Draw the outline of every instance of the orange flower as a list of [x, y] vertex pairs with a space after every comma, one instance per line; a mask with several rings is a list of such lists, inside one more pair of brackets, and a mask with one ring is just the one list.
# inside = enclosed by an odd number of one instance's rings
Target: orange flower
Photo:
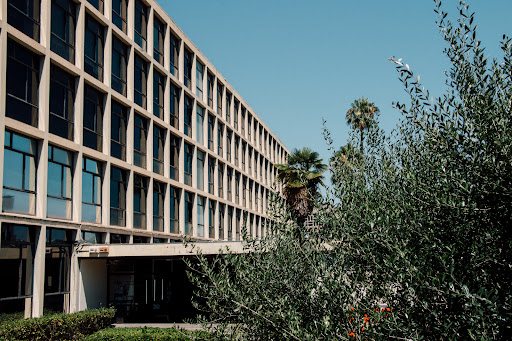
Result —
[[349, 332], [349, 336], [354, 337], [355, 337], [355, 333], [353, 332]]
[[362, 327], [361, 330], [362, 333], [364, 331], [364, 327]]
[[356, 309], [353, 307], [348, 308], [353, 311]]
[[367, 315], [368, 314], [363, 315], [365, 316], [363, 320], [364, 320], [364, 323], [368, 323], [370, 320], [369, 316], [368, 318]]

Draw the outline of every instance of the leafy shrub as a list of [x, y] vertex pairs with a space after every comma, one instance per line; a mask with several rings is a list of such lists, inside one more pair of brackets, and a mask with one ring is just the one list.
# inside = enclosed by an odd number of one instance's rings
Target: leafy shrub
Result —
[[180, 330], [172, 328], [168, 329], [156, 328], [109, 328], [97, 332], [87, 337], [84, 341], [114, 341], [118, 340], [141, 341], [151, 340], [158, 341], [172, 341], [203, 340], [208, 340], [213, 338], [205, 331], [192, 331]]
[[17, 312], [15, 313], [4, 313], [0, 314], [0, 325], [4, 323], [5, 323], [21, 319], [25, 318], [24, 317], [24, 313], [22, 312]]
[[[331, 167], [333, 186], [326, 200], [317, 204], [319, 229], [307, 229], [281, 208], [282, 202], [277, 197], [272, 233], [262, 242], [247, 241], [248, 254], [230, 254], [211, 260], [201, 256], [190, 277], [207, 303], [202, 306], [210, 321], [218, 322], [217, 332], [229, 335], [237, 328], [248, 340], [389, 340], [510, 340], [512, 312], [512, 149], [512, 40], [504, 35], [501, 45], [503, 60], [488, 60], [478, 39], [474, 14], [460, 1], [460, 15], [453, 23], [442, 10], [440, 1], [436, 1], [440, 32], [447, 43], [445, 53], [452, 65], [446, 73], [448, 90], [444, 96], [433, 100], [407, 65], [400, 60], [391, 59], [411, 99], [410, 106], [396, 104], [404, 116], [397, 130], [389, 137], [374, 124], [369, 130], [361, 156], [349, 165], [343, 159], [334, 157]], [[350, 144], [358, 145], [360, 132], [352, 132]], [[294, 229], [301, 230], [307, 238], [298, 242]], [[391, 307], [383, 313], [376, 307]]]
[[8, 340], [77, 340], [109, 326], [115, 314], [115, 308], [103, 308], [101, 309], [89, 310], [71, 314], [57, 314], [30, 319], [21, 319], [5, 323], [0, 326], [0, 340], [2, 337]]

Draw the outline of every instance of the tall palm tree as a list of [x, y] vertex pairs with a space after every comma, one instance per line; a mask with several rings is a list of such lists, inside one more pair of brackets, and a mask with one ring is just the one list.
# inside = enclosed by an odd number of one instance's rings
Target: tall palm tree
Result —
[[353, 129], [360, 129], [360, 152], [363, 153], [364, 130], [367, 130], [375, 121], [375, 115], [380, 112], [379, 108], [372, 102], [369, 102], [368, 98], [363, 97], [355, 100], [351, 105], [351, 108], [347, 111], [346, 115], [347, 123], [352, 126]]
[[327, 165], [323, 164], [318, 153], [311, 150], [310, 148], [305, 147], [301, 149], [294, 149], [292, 153], [288, 158], [288, 164], [274, 164], [278, 171], [278, 179], [284, 186], [283, 193], [284, 197], [297, 221], [301, 225], [305, 222], [307, 218], [311, 213], [313, 208], [312, 199], [319, 195], [318, 186], [323, 184], [323, 174], [327, 169]]

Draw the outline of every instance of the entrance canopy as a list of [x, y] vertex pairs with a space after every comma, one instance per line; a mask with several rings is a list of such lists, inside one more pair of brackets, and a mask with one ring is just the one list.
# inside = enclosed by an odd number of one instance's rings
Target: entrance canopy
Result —
[[244, 249], [242, 243], [238, 241], [229, 242], [223, 241], [221, 242], [191, 242], [186, 245], [182, 243], [160, 244], [106, 244], [82, 245], [78, 247], [77, 254], [79, 258], [83, 258], [138, 257], [182, 256], [193, 255], [200, 253], [204, 255], [215, 255], [224, 253], [228, 250], [234, 253], [245, 253], [250, 251], [248, 249]]

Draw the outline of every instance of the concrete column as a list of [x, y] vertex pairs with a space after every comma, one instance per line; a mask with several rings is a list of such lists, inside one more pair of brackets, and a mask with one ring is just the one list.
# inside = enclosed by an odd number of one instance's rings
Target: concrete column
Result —
[[192, 186], [193, 188], [197, 188], [197, 176], [198, 178], [197, 169], [197, 148], [193, 145], [191, 145], [192, 149]]
[[112, 0], [104, 0], [104, 9], [103, 13], [107, 19], [111, 22], [112, 20]]
[[[104, 51], [104, 64], [103, 62], [104, 72], [103, 83], [110, 88], [111, 87], [112, 67], [112, 26], [111, 28], [112, 23], [110, 21], [110, 26], [108, 26], [105, 42]], [[106, 10], [112, 7], [106, 7], [107, 4], [105, 2], [105, 12], [111, 15], [111, 10]]]
[[179, 43], [180, 45], [179, 53], [178, 76], [179, 80], [183, 85], [184, 83], [184, 62], [185, 46], [184, 41], [181, 39]]
[[164, 232], [166, 233], [170, 233], [170, 185], [166, 185], [166, 189], [164, 197]]
[[202, 101], [206, 103], [206, 106], [208, 106], [207, 99], [207, 90], [208, 92], [207, 85], [208, 87], [207, 80], [207, 70], [206, 65], [204, 64], [202, 64], [206, 66], [203, 67], [203, 95], [201, 99]]
[[[171, 78], [167, 76], [166, 77], [164, 92], [164, 115], [163, 119], [165, 123], [170, 124], [170, 96]], [[166, 69], [170, 68], [170, 61], [166, 61]], [[166, 48], [168, 46], [167, 42], [166, 44]], [[166, 41], [169, 39], [168, 37], [167, 39], [166, 37]], [[170, 35], [168, 34], [167, 33], [167, 37]], [[165, 55], [168, 56], [168, 54]]]
[[147, 81], [148, 82], [147, 87], [147, 101], [146, 110], [152, 114], [154, 115], [153, 100], [153, 94], [154, 88], [153, 84], [154, 74], [154, 67], [153, 62], [152, 60], [149, 64], [148, 70]]
[[40, 15], [40, 44], [49, 50], [50, 49], [51, 29], [51, 0], [41, 0]]
[[[180, 89], [179, 108], [179, 113], [178, 117], [179, 123], [178, 128], [179, 126], [179, 131], [183, 133], [184, 131], [184, 106], [185, 100], [184, 102], [185, 91], [182, 89], [184, 88], [177, 87]], [[181, 73], [180, 72], [180, 77], [182, 77]], [[180, 179], [182, 179], [181, 176]]]
[[[196, 55], [195, 53], [192, 59], [192, 63], [191, 82], [191, 89], [194, 94], [196, 94], [196, 90], [197, 86], [196, 87], [197, 81], [196, 62]], [[195, 136], [195, 134], [192, 135]], [[194, 121], [193, 119], [192, 121]]]
[[131, 0], [133, 1], [128, 1], [127, 6], [127, 33], [128, 37], [132, 40], [134, 40], [134, 25], [135, 5], [135, 1]]
[[154, 170], [153, 169], [153, 125], [154, 127], [153, 120], [150, 118], [146, 118], [148, 122], [147, 140], [146, 143], [146, 166], [145, 168], [150, 171]]
[[220, 116], [221, 114], [217, 112], [218, 105], [217, 104], [217, 85], [218, 81], [217, 77], [213, 74], [212, 75], [214, 76], [213, 91], [212, 95], [213, 99], [213, 106], [212, 110]]
[[102, 223], [106, 226], [110, 225], [110, 191], [111, 171], [111, 167], [110, 163], [105, 163], [104, 166], [102, 181]]
[[[69, 308], [69, 312], [72, 313], [79, 311], [79, 305], [78, 307], [79, 297], [79, 269], [78, 258], [77, 247], [73, 246], [73, 251], [71, 255], [70, 266], [70, 292], [69, 297], [70, 303]], [[77, 231], [75, 237], [75, 241], [80, 240], [80, 231]]]
[[48, 141], [49, 140], [45, 139], [38, 145], [39, 151], [38, 153], [39, 157], [37, 160], [37, 170], [36, 193], [36, 215], [38, 218], [45, 219], [47, 210], [47, 195], [46, 197], [47, 192], [48, 156]]
[[[132, 229], [133, 229], [133, 208], [134, 210], [133, 204], [134, 188], [133, 190], [134, 180], [134, 172], [132, 171], [127, 171], [128, 181], [127, 180], [126, 199], [126, 227]], [[131, 244], [132, 240], [130, 240]]]
[[45, 264], [46, 246], [46, 226], [42, 225], [36, 238], [36, 250], [34, 260], [33, 287], [32, 312], [32, 317], [39, 317], [43, 315], [44, 297]]
[[[184, 235], [185, 229], [185, 191], [184, 189], [180, 189], [178, 194], [179, 200], [179, 234]], [[179, 179], [183, 179], [182, 177]]]
[[147, 53], [151, 56], [153, 56], [154, 42], [154, 8], [150, 7], [148, 12], [147, 25]]
[[154, 179], [151, 177], [148, 182], [147, 196], [146, 201], [146, 230], [149, 231], [153, 231], [153, 189]]
[[[7, 16], [7, 1], [2, 1], [0, 4], [0, 21], [2, 21], [6, 22]], [[5, 52], [4, 50], [1, 51]]]
[[72, 191], [72, 214], [71, 218], [73, 221], [78, 223], [81, 222], [82, 214], [81, 210], [82, 196], [82, 154], [81, 150], [80, 152], [74, 154], [75, 158], [74, 163], [74, 169], [72, 169], [72, 175], [73, 177], [72, 182], [73, 186]]
[[[209, 227], [208, 228], [208, 233], [209, 233], [208, 237], [211, 239], [218, 239], [218, 208], [219, 206], [217, 202], [215, 202], [213, 221], [213, 234], [210, 234]], [[208, 226], [210, 226], [210, 222], [208, 219]], [[209, 208], [211, 206], [208, 206], [208, 210]], [[210, 198], [209, 201], [211, 200]], [[209, 220], [209, 215], [208, 218]]]
[[[1, 29], [0, 32], [0, 75], [6, 75], [7, 71], [7, 33], [5, 29]], [[0, 131], [5, 132], [5, 120], [6, 100], [6, 96], [0, 96]], [[5, 134], [2, 133], [0, 137], [0, 169], [4, 170], [4, 150], [3, 146], [5, 145], [4, 138]], [[0, 19], [5, 23], [6, 15], [2, 15], [7, 12], [7, 1], [2, 1], [0, 4]], [[0, 94], [6, 94], [6, 77], [0, 77]], [[2, 191], [3, 189], [3, 176], [0, 176], [0, 206], [2, 205], [2, 201], [3, 195]]]
[[197, 216], [198, 209], [197, 208], [197, 204], [198, 200], [197, 195], [194, 195], [193, 193], [192, 218], [192, 225], [191, 227], [192, 231], [189, 231], [190, 235], [194, 237], [197, 237], [198, 235], [198, 229], [197, 225], [198, 221]]
[[[37, 249], [32, 249], [32, 246], [28, 246], [26, 252], [27, 250], [27, 255], [25, 267], [25, 291], [26, 293], [32, 290], [33, 281], [34, 273], [34, 263], [30, 253], [34, 252], [34, 256]], [[33, 298], [25, 298], [25, 305], [24, 318], [30, 318], [32, 313], [32, 302]]]
[[[166, 30], [164, 38], [164, 67], [169, 73], [170, 71], [170, 36], [171, 32], [170, 25], [164, 21], [163, 21], [166, 25]], [[167, 101], [164, 103], [168, 103]]]
[[85, 8], [85, 4], [82, 4], [76, 7], [79, 9], [76, 23], [75, 46], [75, 65], [80, 69], [81, 77], [83, 74], [84, 62], [83, 57], [84, 59], [85, 41], [84, 43], [85, 35], [85, 15], [86, 11]]
[[[127, 98], [132, 101], [134, 100], [134, 82], [135, 54], [135, 48], [131, 45], [128, 50], [127, 71]], [[128, 135], [127, 137], [127, 142], [128, 140]]]

